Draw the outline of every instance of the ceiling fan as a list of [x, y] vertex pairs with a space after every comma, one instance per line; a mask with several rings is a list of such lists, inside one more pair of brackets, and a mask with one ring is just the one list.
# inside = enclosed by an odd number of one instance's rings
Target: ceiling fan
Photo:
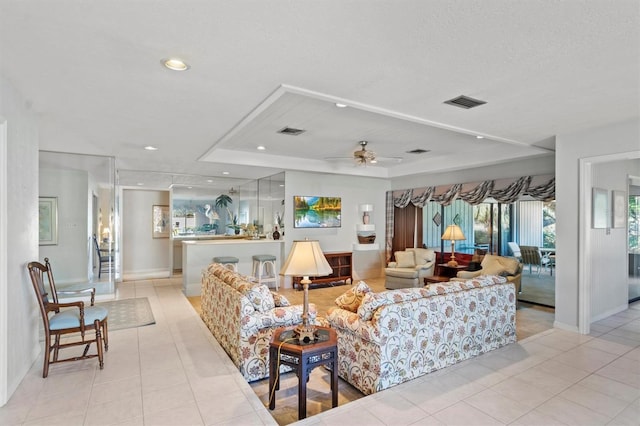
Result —
[[364, 140], [358, 142], [361, 148], [353, 152], [353, 157], [328, 157], [324, 160], [338, 160], [353, 159], [357, 165], [375, 164], [379, 161], [402, 162], [402, 157], [378, 157], [375, 152], [366, 149], [368, 142]]
[[238, 190], [235, 190], [232, 186], [231, 189], [227, 192], [231, 195], [235, 195], [234, 194], [238, 193]]

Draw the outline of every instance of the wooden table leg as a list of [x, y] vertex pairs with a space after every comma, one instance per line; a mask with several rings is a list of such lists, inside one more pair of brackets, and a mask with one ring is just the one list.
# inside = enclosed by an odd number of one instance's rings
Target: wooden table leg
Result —
[[332, 368], [331, 377], [332, 402], [332, 407], [334, 408], [338, 406], [338, 368], [336, 360], [337, 351], [334, 355], [334, 360], [331, 364]]
[[277, 358], [278, 354], [277, 351], [270, 348], [269, 371], [269, 387], [268, 391], [269, 399], [269, 409], [271, 410], [275, 409], [275, 398], [276, 400], [275, 392], [279, 387], [279, 372]]
[[298, 388], [298, 397], [299, 399], [298, 404], [299, 412], [298, 416], [299, 420], [306, 418], [306, 398], [307, 384], [309, 373], [304, 357], [301, 357], [300, 362], [298, 369], [299, 372], [298, 377], [299, 381]]

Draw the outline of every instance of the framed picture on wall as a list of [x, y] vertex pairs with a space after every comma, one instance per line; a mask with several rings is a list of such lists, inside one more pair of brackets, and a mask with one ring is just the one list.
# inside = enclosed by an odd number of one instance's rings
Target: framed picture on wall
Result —
[[597, 229], [603, 229], [609, 227], [608, 220], [608, 200], [609, 202], [608, 194], [608, 190], [594, 187], [592, 190], [592, 228]]
[[152, 234], [153, 238], [169, 238], [170, 228], [171, 230], [170, 210], [168, 205], [153, 205], [152, 218], [152, 225], [153, 223]]
[[39, 245], [58, 245], [58, 222], [57, 197], [39, 197]]
[[622, 228], [626, 227], [627, 209], [625, 199], [626, 201], [626, 194], [624, 191], [620, 191], [614, 190], [612, 193], [612, 228]]

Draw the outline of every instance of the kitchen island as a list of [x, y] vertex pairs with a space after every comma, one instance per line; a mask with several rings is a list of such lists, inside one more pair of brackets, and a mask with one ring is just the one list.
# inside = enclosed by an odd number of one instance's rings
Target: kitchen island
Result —
[[186, 296], [198, 296], [201, 292], [201, 276], [202, 270], [212, 263], [212, 258], [218, 256], [233, 256], [239, 258], [238, 272], [248, 275], [252, 275], [252, 255], [267, 254], [276, 256], [278, 269], [282, 266], [284, 255], [284, 240], [233, 238], [220, 238], [215, 239], [182, 241], [182, 268], [183, 290]]

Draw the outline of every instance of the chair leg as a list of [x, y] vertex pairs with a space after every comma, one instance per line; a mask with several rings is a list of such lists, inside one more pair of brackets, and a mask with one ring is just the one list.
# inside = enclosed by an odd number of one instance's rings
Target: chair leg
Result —
[[98, 356], [99, 364], [101, 371], [104, 367], [103, 356], [103, 349], [102, 342], [103, 344], [101, 333], [101, 328], [102, 326], [99, 320], [95, 320], [94, 323], [95, 330], [96, 336], [96, 341]]
[[104, 347], [105, 351], [108, 351], [108, 328], [107, 319], [105, 319], [102, 324], [102, 328]]
[[44, 364], [43, 365], [43, 378], [46, 378], [48, 375], [50, 356], [50, 344], [51, 344], [49, 332], [45, 333], [45, 347], [43, 359]]
[[60, 341], [60, 335], [58, 334], [56, 334], [54, 338], [54, 349], [53, 360], [54, 362], [58, 360], [59, 349]]

